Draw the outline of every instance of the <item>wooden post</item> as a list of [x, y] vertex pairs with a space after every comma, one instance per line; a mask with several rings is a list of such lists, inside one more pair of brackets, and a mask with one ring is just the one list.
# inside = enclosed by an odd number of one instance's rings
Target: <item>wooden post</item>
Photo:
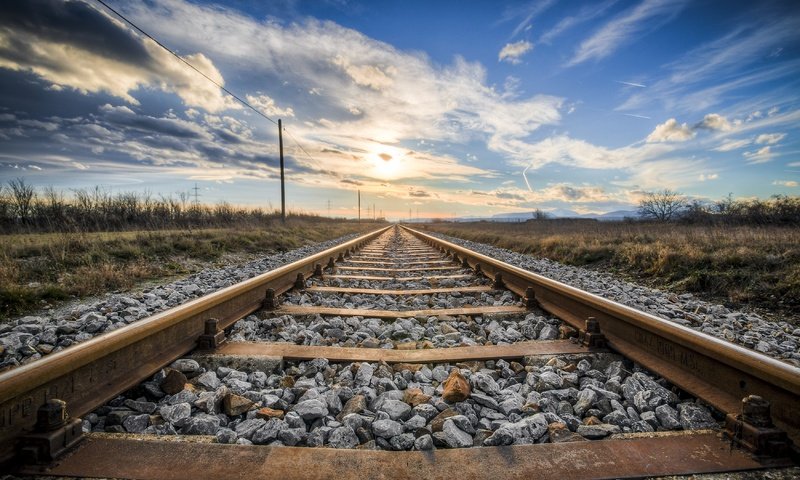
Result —
[[285, 200], [285, 191], [284, 168], [284, 155], [283, 151], [282, 128], [282, 120], [278, 118], [279, 140], [280, 168], [281, 194], [281, 219], [284, 224], [286, 219]]

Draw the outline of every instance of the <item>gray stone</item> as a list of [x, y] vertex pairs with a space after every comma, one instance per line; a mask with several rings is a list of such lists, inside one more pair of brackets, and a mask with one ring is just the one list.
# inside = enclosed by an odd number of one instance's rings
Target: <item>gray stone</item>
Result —
[[220, 422], [220, 418], [215, 415], [201, 413], [186, 420], [181, 429], [181, 434], [194, 435], [214, 435], [219, 428]]
[[398, 451], [410, 450], [413, 447], [415, 439], [414, 435], [411, 433], [405, 433], [392, 437], [389, 442], [393, 450]]
[[579, 392], [577, 402], [573, 405], [573, 409], [576, 415], [580, 417], [589, 409], [592, 407], [597, 400], [597, 394], [594, 390], [590, 389], [584, 389]]
[[170, 367], [181, 372], [185, 374], [192, 374], [200, 371], [200, 367], [199, 363], [195, 360], [186, 358], [182, 358], [177, 360], [170, 365]]
[[150, 415], [146, 414], [142, 414], [138, 415], [129, 415], [124, 419], [122, 424], [127, 432], [132, 433], [142, 433], [149, 425]]
[[426, 434], [417, 438], [414, 442], [414, 449], [421, 451], [426, 451], [431, 450], [434, 448], [432, 435]]
[[163, 419], [170, 423], [174, 423], [191, 415], [191, 407], [189, 403], [181, 403], [174, 405], [165, 405], [159, 408], [159, 412]]
[[655, 408], [655, 414], [658, 421], [663, 428], [667, 430], [676, 430], [681, 428], [681, 423], [680, 423], [677, 411], [668, 405], [661, 405]]
[[377, 420], [372, 423], [372, 430], [375, 436], [380, 438], [389, 439], [394, 436], [401, 434], [403, 431], [403, 426], [398, 422], [388, 419], [383, 420]]
[[444, 440], [447, 445], [452, 448], [463, 448], [472, 446], [473, 440], [469, 434], [458, 428], [451, 418], [448, 418], [444, 423], [442, 431], [444, 435]]
[[359, 386], [367, 386], [369, 385], [374, 372], [374, 368], [370, 364], [366, 362], [362, 362], [356, 374], [354, 379], [354, 383]]
[[215, 435], [217, 443], [226, 444], [234, 444], [238, 440], [238, 436], [236, 432], [230, 429], [226, 428], [221, 428], [217, 430]]
[[257, 430], [261, 428], [266, 424], [266, 420], [257, 418], [247, 419], [236, 425], [235, 430], [236, 434], [240, 437], [251, 439], [253, 435]]
[[278, 440], [287, 446], [294, 446], [301, 443], [306, 434], [305, 428], [288, 428], [279, 431], [277, 437]]
[[702, 406], [692, 403], [682, 403], [678, 405], [679, 419], [682, 428], [686, 430], [705, 429], [714, 429], [718, 427], [717, 421], [713, 418], [708, 410]]
[[312, 399], [300, 402], [293, 407], [293, 411], [300, 415], [300, 416], [304, 421], [309, 422], [319, 418], [325, 417], [328, 413], [328, 409], [326, 403], [317, 399]]
[[125, 406], [137, 412], [151, 414], [155, 412], [157, 406], [154, 402], [138, 401], [127, 399], [124, 403]]
[[496, 400], [489, 396], [475, 391], [473, 391], [470, 396], [475, 402], [475, 403], [494, 410], [500, 410], [500, 407]]
[[411, 416], [411, 407], [407, 404], [399, 400], [391, 400], [391, 399], [383, 402], [379, 410], [386, 412], [392, 420], [405, 420]]
[[254, 444], [267, 444], [277, 439], [278, 433], [289, 428], [289, 427], [284, 421], [276, 419], [270, 419], [259, 429], [253, 433], [251, 440]]
[[353, 448], [359, 444], [359, 440], [355, 432], [351, 427], [345, 425], [334, 429], [330, 433], [328, 437], [328, 444], [334, 448]]
[[221, 382], [218, 378], [216, 372], [212, 371], [208, 371], [201, 374], [194, 380], [195, 384], [199, 385], [207, 390], [216, 390], [221, 384]]

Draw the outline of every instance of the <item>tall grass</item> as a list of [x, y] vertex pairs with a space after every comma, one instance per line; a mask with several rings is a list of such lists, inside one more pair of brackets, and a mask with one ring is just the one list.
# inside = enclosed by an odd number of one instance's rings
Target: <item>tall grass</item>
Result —
[[798, 313], [800, 306], [800, 229], [794, 227], [701, 225], [675, 223], [603, 222], [588, 220], [537, 220], [524, 223], [442, 223], [426, 225], [427, 229], [454, 236], [551, 259], [572, 265], [604, 268], [675, 291], [687, 291], [717, 299], [722, 298], [737, 304], [750, 304], [778, 311]]

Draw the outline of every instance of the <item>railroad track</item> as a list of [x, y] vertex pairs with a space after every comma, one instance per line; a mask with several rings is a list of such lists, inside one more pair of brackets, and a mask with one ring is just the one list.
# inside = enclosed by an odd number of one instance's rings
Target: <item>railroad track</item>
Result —
[[127, 478], [238, 478], [242, 472], [277, 478], [379, 477], [466, 478], [529, 478], [543, 475], [567, 478], [627, 477], [746, 470], [793, 465], [800, 433], [800, 375], [798, 369], [759, 354], [514, 267], [405, 227], [387, 227], [0, 375], [0, 458], [8, 469], [27, 474]]

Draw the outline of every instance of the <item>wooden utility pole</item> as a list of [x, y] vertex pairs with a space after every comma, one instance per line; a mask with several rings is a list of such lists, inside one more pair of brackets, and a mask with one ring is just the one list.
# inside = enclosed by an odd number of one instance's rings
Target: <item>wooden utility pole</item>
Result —
[[284, 224], [286, 219], [285, 200], [285, 193], [284, 170], [284, 155], [283, 151], [282, 128], [282, 124], [281, 119], [278, 119], [279, 139], [280, 168], [281, 194], [281, 219]]
[[358, 191], [358, 221], [360, 224], [361, 218], [361, 205], [360, 188]]

